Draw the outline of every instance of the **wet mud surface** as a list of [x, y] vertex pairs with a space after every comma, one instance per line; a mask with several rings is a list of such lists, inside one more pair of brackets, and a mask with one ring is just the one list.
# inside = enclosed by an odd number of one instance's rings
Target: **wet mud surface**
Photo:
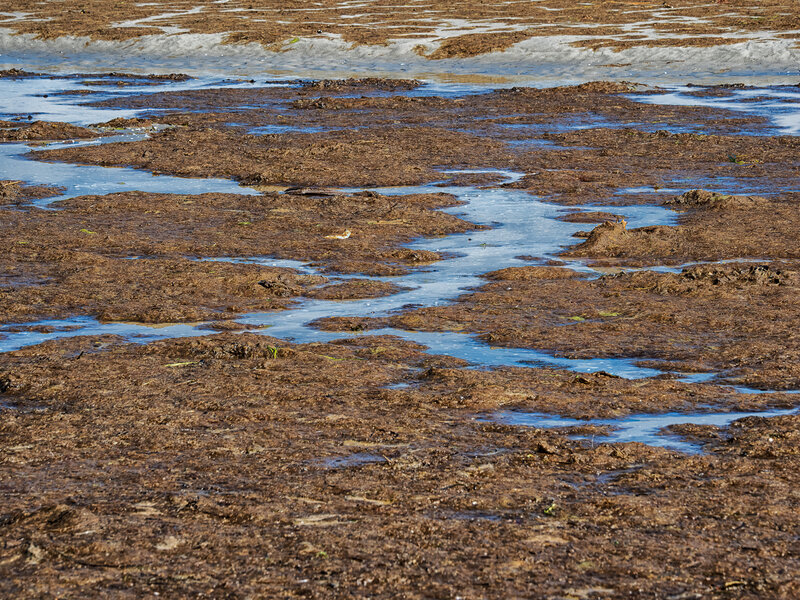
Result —
[[[476, 226], [434, 208], [455, 204], [454, 198], [446, 194], [422, 194], [388, 197], [373, 192], [327, 195], [301, 191], [257, 196], [210, 194], [196, 196], [136, 193], [76, 197], [51, 204], [55, 211], [22, 205], [4, 212], [1, 225], [6, 251], [0, 259], [3, 276], [0, 280], [0, 311], [6, 324], [69, 314], [93, 315], [105, 321], [182, 322], [229, 319], [238, 314], [285, 308], [300, 296], [337, 299], [381, 296], [397, 288], [389, 283], [355, 281], [321, 287], [326, 277], [300, 274], [293, 269], [198, 259], [266, 256], [311, 262], [323, 270], [384, 275], [401, 274], [413, 266], [439, 259], [439, 254], [399, 247], [412, 239], [472, 230]], [[349, 231], [348, 239], [336, 239]]]
[[755, 4], [741, 0], [699, 4], [690, 0], [636, 2], [573, 3], [566, 0], [548, 0], [541, 2], [429, 2], [424, 5], [381, 1], [365, 3], [318, 2], [312, 6], [271, 0], [216, 2], [155, 2], [112, 6], [98, 0], [88, 2], [64, 1], [56, 7], [31, 0], [20, 0], [0, 24], [14, 31], [50, 40], [64, 36], [85, 36], [97, 40], [128, 40], [153, 34], [196, 33], [222, 34], [222, 39], [229, 44], [257, 43], [274, 51], [286, 50], [300, 38], [337, 38], [356, 44], [385, 44], [391, 40], [420, 41], [419, 53], [434, 60], [496, 52], [532, 37], [560, 35], [578, 36], [575, 46], [624, 48], [634, 46], [704, 46], [741, 42], [765, 33], [794, 35], [800, 24], [791, 0], [772, 0]]
[[9, 180], [0, 180], [0, 207], [5, 207], [29, 204], [32, 200], [38, 200], [50, 198], [60, 195], [63, 189], [50, 186], [32, 185], [28, 185], [21, 181]]
[[[3, 442], [2, 587], [10, 595], [173, 595], [241, 597], [251, 594], [315, 597], [480, 596], [488, 589], [505, 596], [616, 597], [645, 594], [663, 598], [696, 594], [713, 598], [793, 597], [797, 592], [797, 417], [740, 420], [728, 429], [701, 434], [708, 453], [692, 456], [643, 445], [572, 441], [559, 432], [481, 422], [468, 416], [503, 401], [488, 393], [465, 397], [458, 408], [430, 402], [435, 393], [382, 389], [420, 369], [451, 372], [454, 359], [420, 354], [417, 346], [389, 338], [368, 338], [340, 343], [295, 345], [260, 335], [224, 335], [135, 346], [113, 338], [79, 338], [51, 343], [0, 356], [3, 402], [1, 434]], [[550, 390], [587, 386], [564, 373], [553, 374]], [[664, 384], [655, 381], [631, 393], [644, 397]]]
[[763, 258], [794, 261], [800, 258], [792, 234], [799, 226], [797, 210], [798, 193], [783, 194], [770, 199], [758, 196], [741, 196], [703, 190], [691, 190], [663, 204], [680, 213], [677, 227], [659, 226], [627, 229], [623, 223], [607, 222], [594, 228], [586, 241], [564, 252], [562, 256], [592, 259], [595, 264], [610, 265], [676, 264], [691, 262]]
[[[744, 111], [645, 103], [659, 91], [611, 81], [549, 90], [517, 89], [467, 95], [429, 95], [417, 81], [347, 80], [278, 86], [127, 94], [115, 73], [117, 96], [88, 106], [140, 111], [86, 130], [93, 136], [115, 128], [147, 128], [148, 139], [32, 150], [25, 157], [45, 170], [55, 162], [129, 167], [181, 176], [229, 178], [256, 187], [259, 195], [130, 192], [57, 198], [61, 190], [9, 179], [0, 183], [0, 331], [48, 335], [49, 340], [0, 355], [0, 594], [12, 597], [141, 597], [482, 598], [796, 598], [800, 553], [797, 517], [799, 436], [798, 371], [797, 138], [782, 134], [774, 122]], [[544, 230], [563, 227], [562, 245], [514, 251], [478, 276], [448, 296], [372, 315], [369, 303], [409, 291], [401, 275], [453, 277], [432, 267], [457, 261], [448, 239], [493, 250], [476, 236], [504, 228], [509, 202], [543, 211]], [[631, 359], [662, 374], [628, 379], [597, 368], [587, 373], [538, 364], [488, 367], [497, 348], [529, 348], [566, 357]], [[203, 322], [195, 337], [151, 341], [118, 335], [81, 336], [75, 316], [152, 324]], [[307, 306], [347, 306], [363, 313], [316, 320], [312, 333], [339, 332], [307, 344], [277, 336], [282, 322]], [[472, 362], [429, 351], [421, 344], [371, 330], [387, 327], [403, 332], [436, 331], [478, 339]], [[694, 416], [661, 432], [661, 444], [632, 442], [613, 436], [628, 418], [668, 414]], [[723, 426], [704, 424], [699, 415], [769, 411], [782, 416], [742, 418]], [[466, 202], [479, 203], [482, 193], [497, 204], [487, 219], [468, 218]], [[279, 317], [267, 328], [247, 313], [274, 313]], [[704, 88], [709, 97], [733, 91]]]
[[492, 281], [473, 294], [464, 295], [453, 305], [418, 309], [383, 318], [341, 318], [318, 322], [319, 327], [348, 331], [387, 327], [428, 331], [469, 331], [492, 345], [535, 348], [571, 358], [606, 357], [630, 357], [652, 360], [653, 367], [678, 371], [719, 373], [724, 380], [738, 385], [768, 389], [799, 389], [800, 374], [797, 370], [799, 347], [794, 343], [798, 301], [798, 265], [737, 263], [714, 266], [692, 266], [677, 273], [633, 272], [590, 279], [565, 270], [545, 267], [510, 268], [486, 275]]
[[37, 121], [29, 123], [24, 121], [18, 122], [0, 121], [0, 142], [21, 141], [46, 141], [91, 138], [97, 137], [98, 133], [86, 128], [76, 126], [65, 123], [57, 123]]
[[[512, 185], [565, 204], [653, 202], [651, 196], [619, 193], [629, 188], [664, 188], [717, 177], [741, 178], [753, 188], [772, 186], [782, 178], [787, 186], [795, 186], [797, 141], [794, 137], [741, 135], [742, 127], [753, 133], [774, 133], [773, 125], [763, 118], [723, 109], [649, 104], [635, 101], [658, 92], [623, 83], [597, 82], [577, 86], [545, 89], [517, 88], [459, 97], [417, 96], [386, 92], [363, 80], [354, 82], [357, 97], [341, 97], [341, 85], [321, 88], [284, 86], [247, 89], [228, 88], [134, 95], [91, 103], [94, 107], [142, 110], [138, 126], [156, 122], [174, 126], [139, 142], [47, 150], [35, 154], [42, 159], [108, 166], [130, 166], [173, 175], [229, 177], [248, 185], [325, 186], [382, 186], [413, 185], [443, 180], [442, 169], [497, 168], [524, 171], [526, 177]], [[124, 127], [124, 120], [106, 124]]]

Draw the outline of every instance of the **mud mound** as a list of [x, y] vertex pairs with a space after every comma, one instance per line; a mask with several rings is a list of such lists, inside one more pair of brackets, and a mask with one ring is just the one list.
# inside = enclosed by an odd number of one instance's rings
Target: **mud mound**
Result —
[[665, 206], [669, 206], [678, 209], [692, 209], [731, 210], [750, 208], [770, 201], [762, 197], [754, 196], [746, 196], [726, 195], [718, 192], [699, 189], [694, 189], [686, 192], [664, 203]]
[[93, 124], [94, 127], [117, 128], [142, 128], [154, 126], [155, 121], [149, 119], [135, 118], [125, 118], [119, 117], [104, 123]]
[[443, 257], [438, 253], [433, 251], [418, 249], [399, 248], [401, 249], [391, 250], [384, 253], [384, 257], [406, 262], [417, 263], [431, 263], [439, 260]]
[[728, 264], [724, 265], [695, 265], [684, 269], [678, 274], [656, 274], [649, 271], [629, 274], [631, 289], [645, 289], [663, 296], [676, 296], [713, 297], [719, 299], [731, 299], [741, 295], [742, 290], [747, 289], [749, 294], [760, 294], [769, 293], [768, 287], [780, 287], [785, 289], [775, 291], [780, 294], [792, 293], [788, 288], [797, 288], [800, 282], [797, 271], [766, 264], [749, 265], [741, 264]]
[[764, 459], [780, 457], [784, 459], [800, 454], [800, 433], [797, 428], [800, 423], [800, 415], [790, 415], [768, 419], [759, 417], [749, 417], [735, 421], [728, 429], [730, 439], [719, 447], [719, 452], [736, 453], [740, 455]]
[[613, 249], [620, 246], [629, 234], [627, 230], [625, 221], [607, 221], [597, 226], [590, 232], [588, 237], [585, 241], [574, 248], [569, 254], [579, 255], [584, 252], [597, 253], [601, 252], [608, 255], [613, 254]]
[[618, 221], [623, 220], [623, 216], [613, 213], [602, 211], [585, 211], [581, 212], [571, 212], [562, 216], [557, 217], [557, 220], [565, 222], [578, 223], [601, 223], [607, 221]]
[[370, 298], [376, 298], [391, 295], [409, 289], [387, 282], [376, 281], [365, 279], [353, 279], [348, 281], [329, 285], [311, 290], [305, 293], [305, 296], [317, 299], [332, 300], [346, 300]]
[[13, 69], [0, 70], [0, 78], [13, 78], [11, 79], [37, 77], [42, 75], [41, 73], [25, 71], [17, 68], [11, 68]]
[[640, 86], [631, 82], [625, 81], [616, 82], [612, 81], [592, 81], [572, 87], [576, 93], [596, 93], [603, 94], [624, 93], [636, 91]]
[[17, 205], [24, 204], [33, 199], [39, 199], [51, 197], [59, 194], [65, 188], [60, 188], [48, 186], [39, 186], [25, 185], [23, 182], [15, 180], [0, 180], [0, 206], [7, 205]]
[[506, 32], [475, 34], [475, 33], [455, 37], [445, 40], [435, 51], [428, 55], [424, 54], [422, 47], [418, 47], [418, 53], [427, 58], [434, 60], [457, 58], [463, 58], [496, 52], [502, 52], [514, 45], [531, 37], [532, 33], [521, 31], [519, 32]]
[[52, 140], [61, 140], [81, 138], [89, 138], [98, 137], [98, 133], [86, 128], [76, 126], [66, 123], [61, 123], [41, 121], [36, 121], [29, 125], [26, 124], [14, 129], [5, 129], [0, 132], [0, 142], [9, 141]]
[[525, 267], [511, 267], [488, 273], [483, 277], [495, 281], [525, 281], [540, 280], [571, 279], [580, 277], [580, 274], [570, 270], [554, 267], [547, 267], [527, 266]]

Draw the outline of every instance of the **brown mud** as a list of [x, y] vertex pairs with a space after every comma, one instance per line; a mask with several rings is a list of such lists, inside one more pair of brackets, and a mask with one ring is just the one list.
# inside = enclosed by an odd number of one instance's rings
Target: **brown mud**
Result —
[[28, 204], [32, 201], [49, 198], [59, 195], [64, 189], [51, 186], [33, 185], [29, 185], [17, 180], [0, 180], [0, 207], [15, 206]]
[[[322, 270], [379, 275], [403, 274], [412, 266], [442, 258], [437, 253], [400, 248], [412, 239], [468, 231], [477, 226], [434, 209], [457, 204], [448, 194], [423, 194], [387, 197], [373, 192], [331, 195], [273, 193], [256, 196], [209, 194], [194, 196], [131, 192], [104, 196], [88, 196], [53, 202], [56, 212], [16, 204], [17, 210], [5, 211], [0, 222], [5, 251], [0, 259], [3, 275], [0, 299], [2, 319], [6, 322], [26, 321], [65, 314], [89, 314], [106, 321], [177, 322], [228, 319], [240, 313], [285, 308], [297, 297], [340, 298], [376, 297], [397, 290], [394, 285], [356, 281], [316, 289], [326, 278], [298, 274], [294, 270], [223, 262], [196, 262], [189, 258], [268, 256], [314, 262]], [[335, 238], [349, 231], [348, 239]]]
[[[791, 598], [797, 596], [798, 532], [795, 491], [798, 485], [798, 417], [746, 419], [703, 439], [708, 454], [691, 456], [642, 445], [571, 441], [559, 432], [481, 422], [469, 416], [498, 402], [488, 393], [465, 397], [458, 409], [434, 403], [422, 391], [382, 389], [420, 369], [453, 369], [454, 360], [421, 355], [417, 346], [390, 338], [364, 338], [341, 343], [294, 345], [264, 336], [228, 335], [136, 345], [110, 338], [79, 338], [50, 343], [0, 356], [4, 505], [0, 519], [2, 589], [7, 596], [111, 597], [128, 596], [375, 598], [483, 597], [487, 592], [504, 597], [620, 598], [624, 597]], [[573, 375], [555, 372], [550, 389], [590, 388]], [[630, 391], [641, 398], [665, 383], [653, 381]]]
[[87, 128], [72, 125], [67, 123], [36, 121], [32, 122], [6, 121], [0, 121], [0, 142], [39, 141], [49, 141], [94, 138], [102, 134]]
[[434, 166], [458, 168], [467, 165], [467, 156], [483, 154], [487, 165], [498, 165], [509, 157], [500, 142], [487, 141], [465, 133], [455, 132], [443, 128], [417, 127], [413, 128], [378, 128], [368, 131], [335, 131], [322, 136], [315, 134], [272, 136], [243, 135], [239, 133], [197, 128], [164, 130], [141, 142], [108, 144], [100, 148], [74, 152], [70, 149], [44, 151], [36, 155], [44, 159], [104, 165], [131, 165], [157, 173], [166, 173], [189, 177], [216, 176], [235, 179], [246, 185], [316, 186], [350, 186], [365, 187], [414, 185], [441, 179]]
[[629, 229], [622, 223], [607, 222], [596, 227], [585, 242], [564, 252], [564, 256], [590, 259], [593, 264], [608, 266], [655, 264], [681, 264], [690, 262], [741, 259], [800, 260], [800, 250], [794, 241], [800, 222], [796, 193], [785, 194], [769, 199], [757, 196], [739, 196], [701, 190], [691, 190], [662, 204], [681, 213], [676, 227], [658, 226]]
[[[139, 344], [113, 336], [63, 338], [0, 355], [0, 595], [9, 597], [432, 598], [797, 598], [800, 551], [797, 506], [800, 483], [800, 417], [746, 418], [726, 427], [675, 425], [666, 433], [694, 442], [704, 451], [693, 455], [636, 443], [605, 443], [607, 429], [590, 424], [549, 430], [493, 423], [495, 411], [531, 411], [585, 419], [641, 414], [749, 411], [797, 406], [797, 395], [741, 393], [725, 385], [687, 383], [670, 374], [639, 380], [537, 367], [482, 370], [394, 337], [351, 334], [378, 326], [476, 333], [491, 345], [535, 348], [566, 356], [634, 358], [661, 370], [719, 372], [723, 383], [778, 389], [800, 388], [796, 195], [785, 191], [797, 182], [796, 138], [770, 135], [769, 123], [721, 110], [639, 104], [621, 94], [651, 93], [619, 82], [547, 90], [508, 90], [459, 99], [402, 97], [415, 83], [346, 81], [300, 87], [148, 94], [110, 101], [144, 110], [139, 119], [110, 122], [108, 127], [175, 125], [145, 141], [35, 153], [36, 158], [136, 167], [182, 175], [231, 177], [262, 186], [262, 196], [125, 193], [60, 200], [45, 212], [29, 202], [58, 192], [13, 181], [0, 185], [0, 314], [6, 324], [77, 315], [150, 323], [210, 321], [205, 327], [227, 333]], [[602, 223], [563, 253], [602, 268], [728, 259], [736, 262], [685, 267], [680, 273], [626, 272], [594, 278], [565, 269], [565, 263], [499, 269], [452, 305], [404, 310], [384, 319], [329, 319], [318, 326], [348, 331], [338, 342], [298, 344], [250, 332], [232, 320], [243, 312], [288, 309], [300, 298], [345, 299], [392, 294], [397, 287], [365, 276], [400, 274], [446, 256], [401, 246], [412, 239], [474, 230], [477, 226], [436, 209], [458, 205], [449, 194], [346, 193], [335, 188], [439, 181], [489, 187], [502, 184], [495, 173], [442, 175], [441, 169], [514, 168], [525, 176], [511, 186], [563, 205], [610, 204], [619, 209], [563, 213], [561, 220]], [[625, 205], [662, 204], [679, 213], [675, 226], [633, 229], [625, 223]], [[326, 277], [255, 264], [190, 260], [262, 256], [311, 261]], [[244, 135], [246, 128], [273, 124], [358, 130]], [[519, 145], [534, 137], [562, 148]], [[24, 324], [3, 331], [58, 331]], [[364, 276], [339, 282], [336, 271]], [[83, 25], [103, 27], [99, 12]], [[68, 11], [46, 27], [64, 26]], [[140, 15], [158, 7], [130, 6]]]
[[800, 277], [796, 263], [749, 264], [747, 263], [687, 267], [680, 273], [634, 272], [589, 279], [562, 269], [550, 267], [514, 267], [487, 274], [490, 283], [450, 305], [417, 309], [384, 318], [334, 318], [317, 323], [322, 328], [347, 331], [389, 327], [411, 330], [473, 332], [492, 345], [535, 348], [570, 358], [627, 357], [653, 360], [647, 365], [680, 371], [719, 372], [726, 382], [767, 389], [800, 389], [800, 351], [795, 330], [800, 302]]
[[[270, 0], [234, 0], [225, 3], [193, 1], [110, 4], [97, 0], [65, 0], [56, 6], [31, 0], [18, 0], [13, 8], [24, 15], [2, 24], [14, 31], [50, 40], [64, 36], [84, 36], [96, 40], [125, 40], [164, 32], [164, 27], [178, 27], [188, 33], [221, 33], [227, 43], [257, 43], [276, 52], [288, 49], [300, 37], [323, 38], [333, 35], [358, 44], [385, 44], [391, 40], [434, 39], [441, 43], [431, 54], [419, 50], [433, 59], [470, 56], [503, 50], [513, 44], [535, 36], [571, 35], [584, 37], [577, 45], [624, 47], [647, 45], [705, 46], [746, 41], [753, 34], [796, 32], [800, 25], [793, 0], [771, 0], [754, 3], [743, 0], [729, 0], [699, 4], [692, 0], [625, 2], [576, 3], [566, 0], [546, 0], [539, 2], [475, 2], [434, 0], [423, 5], [383, 1], [348, 4], [327, 0], [308, 7], [305, 3]], [[441, 37], [436, 30], [454, 19], [465, 22], [463, 34], [453, 38]], [[679, 36], [675, 38], [649, 38], [648, 33]], [[640, 26], [631, 31], [629, 25]]]
[[[770, 129], [765, 120], [719, 109], [642, 104], [621, 94], [638, 92], [636, 87], [625, 83], [595, 82], [574, 87], [503, 90], [460, 98], [408, 97], [398, 93], [369, 96], [379, 86], [367, 83], [361, 98], [338, 98], [338, 86], [321, 86], [315, 97], [307, 97], [309, 87], [273, 87], [257, 89], [224, 89], [146, 94], [97, 102], [96, 106], [147, 110], [131, 125], [168, 124], [176, 127], [153, 134], [148, 140], [36, 152], [36, 158], [108, 166], [131, 166], [170, 175], [230, 177], [243, 183], [294, 186], [386, 186], [419, 184], [443, 179], [442, 169], [479, 168], [509, 168], [526, 173], [524, 179], [512, 185], [565, 204], [596, 202], [617, 204], [653, 202], [648, 195], [620, 194], [626, 188], [648, 186], [658, 189], [679, 181], [727, 177], [744, 178], [748, 185], [766, 187], [781, 179], [791, 186], [798, 175], [795, 157], [798, 141], [790, 137], [740, 135], [742, 127], [765, 135]], [[247, 135], [252, 128], [272, 126], [298, 131], [260, 135]], [[127, 121], [114, 120], [106, 126], [125, 126]], [[589, 128], [573, 131], [569, 129], [584, 122]], [[669, 132], [676, 125], [687, 132]], [[624, 126], [602, 127], [611, 122]], [[325, 131], [306, 132], [309, 127]]]

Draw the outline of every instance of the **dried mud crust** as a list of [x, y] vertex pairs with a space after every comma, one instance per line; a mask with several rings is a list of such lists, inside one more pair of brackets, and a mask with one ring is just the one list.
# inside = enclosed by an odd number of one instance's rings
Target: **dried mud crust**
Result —
[[[233, 596], [410, 598], [470, 596], [523, 597], [686, 597], [792, 598], [797, 596], [798, 528], [795, 512], [799, 449], [798, 417], [741, 420], [708, 442], [706, 456], [687, 456], [638, 444], [593, 444], [569, 440], [565, 433], [481, 422], [470, 418], [474, 410], [498, 406], [493, 394], [473, 395], [457, 409], [434, 404], [420, 391], [383, 389], [421, 369], [492, 380], [490, 373], [462, 372], [454, 359], [421, 355], [419, 346], [390, 338], [364, 338], [328, 344], [293, 345], [268, 337], [230, 334], [141, 345], [125, 344], [112, 337], [63, 340], [0, 356], [3, 509], [0, 513], [0, 591], [14, 597], [57, 593], [63, 597], [133, 595], [229, 597]], [[573, 375], [531, 369], [545, 390], [550, 373], [554, 392], [587, 387]], [[645, 382], [629, 391], [642, 397], [665, 382]]]
[[320, 321], [317, 326], [335, 330], [362, 330], [389, 326], [409, 330], [474, 332], [491, 345], [535, 348], [571, 358], [622, 357], [658, 360], [644, 361], [644, 365], [679, 371], [720, 372], [723, 381], [764, 389], [800, 389], [800, 348], [795, 331], [800, 303], [800, 276], [797, 263], [700, 265], [686, 268], [680, 273], [635, 272], [590, 279], [564, 269], [552, 267], [530, 267], [508, 268], [486, 275], [492, 282], [448, 306], [416, 309], [385, 318], [333, 318]]
[[[5, 250], [0, 258], [0, 312], [5, 323], [72, 314], [90, 314], [105, 320], [164, 322], [228, 319], [242, 312], [286, 308], [295, 297], [343, 298], [376, 297], [398, 290], [390, 283], [355, 281], [317, 289], [327, 278], [297, 274], [294, 270], [224, 262], [196, 262], [189, 258], [270, 256], [315, 262], [320, 269], [384, 275], [402, 274], [415, 265], [440, 259], [437, 253], [401, 248], [401, 244], [421, 236], [442, 235], [474, 229], [472, 224], [434, 209], [455, 204], [454, 198], [446, 194], [424, 194], [388, 197], [371, 192], [348, 195], [322, 195], [291, 193], [251, 196], [212, 194], [193, 196], [134, 192], [101, 196], [88, 196], [55, 202], [56, 212], [21, 206], [16, 210], [4, 210], [0, 225]], [[348, 239], [335, 238], [349, 231]]]
[[[747, 39], [748, 33], [791, 32], [800, 26], [792, 0], [772, 0], [755, 4], [741, 0], [702, 4], [689, 0], [676, 0], [667, 5], [662, 2], [577, 4], [568, 0], [549, 0], [533, 3], [435, 1], [424, 6], [386, 1], [347, 5], [329, 0], [310, 7], [303, 3], [278, 2], [274, 0], [236, 1], [224, 3], [170, 2], [112, 5], [97, 0], [60, 2], [57, 7], [28, 0], [21, 0], [13, 6], [22, 16], [9, 18], [1, 25], [48, 40], [68, 35], [86, 36], [96, 40], [125, 40], [164, 32], [164, 27], [178, 27], [189, 33], [219, 33], [227, 43], [258, 43], [276, 52], [288, 49], [299, 37], [324, 38], [332, 35], [358, 44], [385, 44], [391, 40], [415, 40], [429, 43], [419, 51], [434, 59], [468, 56], [504, 50], [512, 44], [537, 36], [567, 35], [583, 37], [577, 45], [609, 44], [618, 49], [635, 45], [660, 45], [701, 46]], [[451, 38], [454, 21], [462, 24], [460, 34]], [[671, 39], [651, 36], [678, 36]]]

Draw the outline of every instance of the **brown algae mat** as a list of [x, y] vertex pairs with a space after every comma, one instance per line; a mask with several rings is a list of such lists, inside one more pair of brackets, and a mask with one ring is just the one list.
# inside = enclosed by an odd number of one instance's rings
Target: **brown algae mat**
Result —
[[[444, 183], [501, 186], [495, 174], [442, 174], [444, 169], [514, 169], [523, 177], [511, 186], [567, 208], [561, 219], [588, 229], [562, 250], [564, 261], [578, 260], [606, 275], [577, 273], [558, 263], [498, 269], [451, 305], [406, 309], [385, 318], [328, 319], [317, 326], [348, 331], [338, 341], [302, 344], [251, 333], [225, 333], [139, 344], [113, 335], [57, 339], [0, 355], [0, 540], [0, 595], [12, 597], [411, 598], [796, 598], [800, 554], [797, 503], [800, 417], [745, 418], [725, 427], [678, 424], [668, 431], [703, 451], [691, 455], [638, 443], [606, 443], [607, 428], [588, 425], [548, 429], [495, 423], [496, 410], [547, 413], [582, 419], [625, 418], [640, 414], [752, 411], [796, 406], [793, 393], [741, 393], [723, 383], [778, 390], [797, 389], [797, 213], [790, 188], [797, 175], [795, 137], [773, 135], [768, 122], [714, 109], [640, 104], [622, 95], [652, 92], [610, 82], [550, 90], [508, 90], [453, 99], [402, 95], [417, 84], [360, 81], [287, 88], [160, 93], [107, 101], [145, 110], [133, 125], [160, 123], [174, 126], [141, 142], [38, 151], [31, 158], [106, 165], [127, 165], [170, 174], [229, 177], [262, 187], [262, 196], [125, 193], [58, 200], [46, 211], [30, 203], [60, 191], [13, 180], [0, 184], [2, 243], [0, 303], [4, 324], [80, 315], [150, 323], [210, 321], [212, 329], [240, 329], [232, 319], [246, 312], [288, 309], [302, 297], [335, 300], [391, 294], [397, 287], [369, 277], [406, 273], [448, 256], [402, 247], [415, 238], [471, 232], [480, 227], [439, 209], [458, 206], [451, 194], [357, 192], [330, 188]], [[478, 369], [396, 337], [351, 334], [384, 325], [410, 329], [472, 332], [494, 346], [529, 347], [573, 357], [632, 357], [661, 370], [719, 372], [721, 381], [696, 385], [669, 374], [638, 380], [536, 367]], [[675, 225], [635, 228], [624, 223], [626, 206], [658, 203], [677, 212]], [[309, 262], [324, 276], [258, 264], [202, 261], [262, 256]], [[270, 124], [298, 128], [322, 124], [325, 132], [244, 133]], [[650, 265], [674, 266], [674, 273], [629, 269]], [[613, 205], [613, 210], [573, 211], [583, 204]], [[337, 271], [359, 276], [339, 282]]]

